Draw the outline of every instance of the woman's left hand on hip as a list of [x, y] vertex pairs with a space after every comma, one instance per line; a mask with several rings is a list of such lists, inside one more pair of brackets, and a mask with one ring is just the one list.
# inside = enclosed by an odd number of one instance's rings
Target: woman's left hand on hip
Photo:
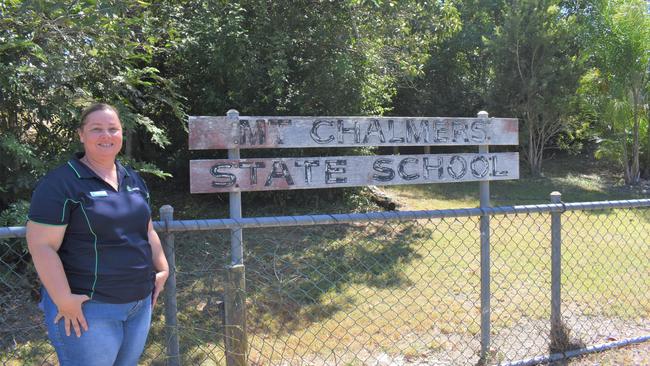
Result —
[[168, 271], [161, 271], [156, 273], [155, 277], [155, 281], [154, 288], [152, 296], [152, 307], [154, 307], [157, 301], [159, 294], [163, 291], [164, 287], [165, 284], [168, 277]]

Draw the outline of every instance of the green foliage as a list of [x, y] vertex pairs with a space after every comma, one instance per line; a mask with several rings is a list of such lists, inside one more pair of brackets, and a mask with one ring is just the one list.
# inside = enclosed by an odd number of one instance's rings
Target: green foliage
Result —
[[645, 171], [650, 172], [650, 135], [646, 132], [649, 117], [648, 94], [650, 86], [650, 14], [645, 1], [595, 1], [595, 13], [590, 15], [590, 30], [587, 37], [587, 49], [591, 57], [592, 69], [583, 76], [579, 92], [583, 114], [593, 116], [592, 125], [601, 143], [596, 153], [598, 157], [607, 158], [617, 164], [623, 172], [626, 183], [635, 184], [639, 182], [641, 171], [641, 153], [647, 154]]
[[492, 77], [492, 63], [485, 46], [485, 40], [491, 38], [504, 10], [504, 4], [499, 1], [474, 0], [458, 2], [453, 10], [446, 13], [450, 26], [445, 38], [439, 37], [437, 41], [428, 45], [426, 61], [420, 74], [403, 80], [399, 83], [399, 90], [395, 103], [396, 115], [453, 116], [475, 116], [477, 112], [486, 108], [487, 95]]
[[8, 173], [0, 183], [0, 198], [4, 195], [12, 196], [20, 193], [20, 192], [31, 188], [33, 182], [30, 177], [43, 171], [44, 164], [37, 158], [34, 149], [26, 145], [21, 144], [19, 140], [9, 132], [0, 137], [0, 164]]
[[29, 208], [29, 201], [20, 200], [13, 203], [6, 209], [0, 212], [0, 226], [4, 227], [7, 226], [17, 226], [22, 225], [27, 222], [27, 216]]
[[343, 1], [333, 2], [283, 1], [270, 3], [261, 1], [217, 2], [191, 1], [185, 4], [169, 8], [169, 18], [179, 19], [177, 30], [181, 39], [167, 65], [177, 76], [176, 81], [187, 93], [189, 109], [196, 114], [224, 114], [229, 108], [236, 108], [243, 114], [281, 114], [312, 115], [335, 114], [343, 115], [380, 114], [390, 109], [398, 76], [419, 73], [428, 55], [426, 51], [429, 44], [445, 37], [458, 25], [452, 5], [429, 4], [413, 1]]
[[126, 165], [134, 169], [140, 173], [149, 174], [156, 177], [164, 180], [164, 179], [173, 177], [173, 175], [160, 169], [159, 167], [152, 163], [134, 160], [134, 159], [127, 157], [121, 157], [121, 162]]
[[532, 174], [540, 175], [542, 171], [543, 152], [559, 133], [572, 129], [570, 122], [575, 121], [570, 118], [581, 71], [578, 36], [581, 27], [576, 15], [559, 0], [526, 0], [515, 2], [505, 8], [503, 23], [497, 26], [494, 37], [489, 40], [488, 45], [494, 64], [494, 85], [491, 89], [490, 111], [521, 118], [521, 143], [524, 157], [528, 163]]
[[169, 143], [163, 128], [151, 122], [164, 113], [182, 118], [180, 99], [173, 84], [151, 64], [160, 53], [159, 28], [153, 26], [156, 8], [143, 2], [128, 5], [119, 1], [90, 1], [68, 2], [42, 0], [2, 2], [0, 11], [0, 110], [0, 169], [12, 173], [0, 180], [0, 208], [19, 197], [26, 198], [36, 179], [47, 170], [67, 158], [75, 147], [77, 119], [81, 108], [92, 101], [99, 100], [115, 104], [120, 111], [125, 128], [131, 132], [127, 136], [127, 155], [138, 153], [138, 145], [131, 142], [141, 139], [163, 146]]
[[[224, 2], [187, 1], [183, 4], [165, 6], [163, 16], [175, 31], [175, 40], [164, 67], [187, 98], [188, 115], [223, 115], [232, 107], [244, 115], [381, 115], [391, 111], [398, 83], [422, 72], [422, 65], [427, 59], [429, 45], [447, 37], [458, 25], [452, 5], [423, 3], [416, 1], [380, 1], [376, 2], [354, 1], [280, 1], [276, 2], [256, 1]], [[186, 147], [187, 133], [179, 129], [170, 129], [175, 165], [171, 172], [178, 177], [187, 177], [187, 161], [201, 153], [189, 153]], [[321, 150], [286, 150], [280, 151], [245, 151], [244, 156], [319, 155], [332, 153]], [[285, 193], [277, 192], [277, 201], [283, 202]], [[358, 149], [353, 154], [364, 153]]]
[[[634, 117], [633, 108], [628, 100], [615, 99], [611, 99], [604, 103], [603, 120], [607, 125], [599, 125], [599, 131], [602, 135], [595, 153], [595, 157], [599, 159], [605, 159], [617, 164], [618, 167], [628, 167], [630, 162], [629, 152], [629, 146], [634, 146]], [[648, 122], [646, 118], [639, 117], [638, 136], [648, 136]]]
[[[21, 200], [8, 205], [10, 206], [6, 209], [0, 212], [0, 227], [15, 226], [19, 226], [24, 225], [27, 221], [27, 216], [29, 208], [29, 202]], [[12, 263], [17, 261], [28, 254], [25, 240], [21, 239], [0, 239], [0, 263]]]
[[[635, 156], [646, 153], [650, 172], [650, 135], [646, 134], [648, 117], [648, 15], [643, 1], [590, 1], [528, 0], [515, 2], [484, 0], [425, 2], [413, 0], [277, 1], [161, 1], [157, 2], [16, 0], [0, 2], [0, 169], [8, 174], [0, 175], [0, 209], [19, 199], [27, 199], [36, 179], [79, 149], [76, 130], [80, 110], [91, 101], [102, 100], [118, 106], [125, 128], [124, 159], [141, 171], [162, 178], [174, 175], [179, 189], [187, 191], [188, 160], [208, 153], [187, 151], [187, 115], [224, 115], [228, 109], [237, 108], [242, 115], [422, 115], [472, 116], [484, 108], [493, 116], [520, 117], [524, 155], [534, 173], [541, 174], [543, 151], [554, 145], [577, 153], [589, 141], [602, 141], [598, 155], [628, 164], [631, 178]], [[612, 100], [626, 101], [630, 118], [608, 112]], [[281, 154], [322, 155], [334, 152], [319, 150], [284, 150]], [[244, 156], [270, 155], [277, 151], [246, 152]], [[369, 149], [358, 149], [344, 153], [365, 154]], [[283, 201], [284, 193], [278, 193], [277, 201]]]

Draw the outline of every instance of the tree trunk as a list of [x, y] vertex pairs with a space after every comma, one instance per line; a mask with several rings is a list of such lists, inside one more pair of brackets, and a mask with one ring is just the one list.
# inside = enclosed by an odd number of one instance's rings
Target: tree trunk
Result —
[[[645, 168], [646, 174], [646, 178], [650, 180], [650, 128], [647, 133], [648, 137], [647, 138], [646, 159]], [[650, 108], [646, 108], [646, 119], [650, 125]]]
[[631, 168], [629, 156], [628, 151], [627, 139], [627, 135], [624, 127], [624, 130], [622, 134], [623, 158], [622, 160], [623, 164], [624, 174], [624, 180], [625, 184], [631, 184]]
[[542, 176], [543, 150], [544, 150], [545, 138], [544, 134], [535, 130], [535, 126], [545, 122], [538, 119], [533, 120], [530, 117], [532, 113], [527, 112], [528, 135], [528, 140], [527, 159], [531, 175], [535, 177], [539, 177]]
[[639, 136], [640, 132], [640, 126], [639, 115], [637, 106], [638, 98], [638, 92], [636, 88], [632, 88], [632, 95], [633, 101], [632, 103], [634, 123], [633, 132], [632, 163], [630, 175], [630, 184], [635, 185], [639, 184], [640, 180], [640, 162], [639, 158], [640, 152], [640, 140]]
[[534, 161], [535, 160], [534, 147], [533, 134], [532, 123], [530, 119], [528, 119], [528, 136], [527, 159], [531, 175], [536, 176], [536, 172], [534, 166], [535, 166]]
[[542, 160], [536, 157], [535, 157], [533, 161], [531, 161], [530, 165], [531, 175], [535, 177], [541, 177], [542, 175]]

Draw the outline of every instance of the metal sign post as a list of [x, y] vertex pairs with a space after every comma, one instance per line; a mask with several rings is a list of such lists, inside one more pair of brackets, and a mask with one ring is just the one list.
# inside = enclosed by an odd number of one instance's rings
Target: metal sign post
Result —
[[[226, 277], [224, 306], [225, 316], [225, 341], [226, 361], [228, 366], [245, 366], [247, 350], [245, 298], [245, 268], [243, 262], [243, 234], [241, 228], [231, 229], [231, 265], [226, 267]], [[229, 204], [230, 218], [239, 220], [242, 216], [241, 192], [229, 192]], [[232, 124], [236, 124], [239, 119], [239, 112], [235, 110], [229, 110], [227, 114], [227, 121]], [[228, 150], [228, 159], [235, 160], [240, 159], [240, 149], [236, 146]]]
[[[480, 249], [481, 279], [481, 350], [480, 359], [486, 361], [489, 354], [490, 338], [490, 317], [491, 313], [490, 302], [490, 218], [488, 214], [483, 214], [480, 219]], [[480, 208], [485, 208], [490, 207], [490, 190], [489, 181], [480, 181]], [[483, 154], [487, 155], [489, 151], [488, 145], [479, 145], [479, 154]], [[488, 112], [482, 111], [476, 115], [482, 119], [488, 120]]]

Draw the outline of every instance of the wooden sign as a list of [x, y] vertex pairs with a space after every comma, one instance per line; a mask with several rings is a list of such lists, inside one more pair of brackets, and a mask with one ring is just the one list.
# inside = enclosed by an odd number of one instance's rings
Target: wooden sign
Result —
[[190, 161], [191, 193], [207, 193], [276, 190], [345, 187], [375, 185], [396, 185], [518, 179], [519, 174], [518, 165], [519, 158], [518, 153], [464, 153], [460, 154], [434, 154], [412, 155], [314, 157], [282, 158], [195, 160]]
[[189, 117], [189, 148], [194, 150], [209, 149], [235, 149], [333, 147], [389, 146], [501, 145], [518, 145], [518, 128], [517, 119], [507, 118], [385, 117], [247, 117], [241, 116], [237, 119], [228, 119], [228, 117]]

